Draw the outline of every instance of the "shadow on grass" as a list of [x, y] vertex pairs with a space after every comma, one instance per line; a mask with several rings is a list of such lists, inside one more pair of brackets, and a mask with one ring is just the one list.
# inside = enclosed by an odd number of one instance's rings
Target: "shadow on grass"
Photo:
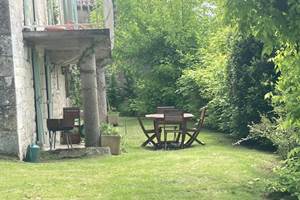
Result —
[[290, 195], [292, 194], [285, 192], [271, 192], [273, 193], [269, 193], [266, 197], [266, 199], [271, 200], [298, 200], [298, 198], [293, 196]]

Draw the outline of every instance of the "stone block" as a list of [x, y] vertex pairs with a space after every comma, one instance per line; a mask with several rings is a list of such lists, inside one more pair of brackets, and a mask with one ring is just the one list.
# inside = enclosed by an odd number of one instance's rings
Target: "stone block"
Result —
[[0, 108], [4, 106], [4, 107], [16, 105], [16, 100], [14, 82], [14, 78], [11, 76], [0, 76]]
[[13, 60], [12, 56], [1, 56], [0, 54], [0, 76], [13, 76], [14, 72], [13, 65]]
[[80, 158], [96, 156], [109, 156], [111, 155], [110, 148], [108, 147], [88, 147], [86, 148], [66, 149], [59, 149], [52, 151], [45, 151], [41, 153], [41, 160], [59, 159], [74, 158]]
[[0, 57], [1, 55], [6, 56], [12, 56], [12, 44], [11, 37], [6, 35], [0, 35]]
[[[0, 131], [13, 131], [17, 129], [16, 108], [15, 106], [0, 106]], [[1, 143], [1, 139], [0, 141]]]
[[17, 155], [19, 154], [18, 143], [18, 136], [16, 130], [4, 131], [1, 130], [0, 133], [0, 154]]
[[0, 35], [6, 34], [4, 35], [9, 35], [11, 31], [10, 26], [10, 19], [9, 4], [8, 0], [1, 0], [0, 3], [0, 14], [1, 12], [0, 19], [0, 25], [1, 23], [0, 30]]

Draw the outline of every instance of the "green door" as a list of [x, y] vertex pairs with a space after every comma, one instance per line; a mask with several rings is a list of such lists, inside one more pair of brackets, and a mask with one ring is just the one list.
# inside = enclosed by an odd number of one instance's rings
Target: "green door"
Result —
[[48, 118], [53, 118], [53, 102], [52, 91], [51, 74], [52, 69], [53, 65], [50, 62], [50, 60], [48, 56], [46, 54], [45, 61], [45, 73], [46, 83], [47, 99]]
[[38, 55], [38, 53], [34, 47], [32, 50], [33, 70], [34, 89], [35, 97], [35, 103], [36, 119], [37, 139], [37, 143], [39, 144], [43, 144], [44, 142], [44, 134], [43, 115], [43, 98], [41, 88], [41, 65], [40, 59]]

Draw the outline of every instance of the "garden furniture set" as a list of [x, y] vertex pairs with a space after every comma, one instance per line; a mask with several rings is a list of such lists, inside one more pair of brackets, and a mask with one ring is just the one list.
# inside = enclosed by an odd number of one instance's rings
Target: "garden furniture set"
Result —
[[[170, 106], [166, 106], [157, 108], [157, 113], [149, 114], [145, 115], [145, 118], [153, 120], [153, 129], [146, 129], [141, 118], [139, 116], [138, 120], [143, 132], [147, 138], [145, 142], [141, 143], [143, 147], [150, 143], [153, 146], [157, 149], [161, 148], [166, 149], [169, 147], [175, 147], [184, 148], [189, 147], [195, 142], [204, 145], [204, 143], [197, 138], [204, 124], [204, 120], [207, 107], [200, 108], [200, 116], [197, 124], [195, 127], [191, 128], [188, 127], [188, 122], [195, 116], [190, 113], [185, 113], [182, 111]], [[172, 140], [168, 140], [168, 136], [170, 133], [174, 135]], [[161, 136], [163, 133], [163, 141]]]

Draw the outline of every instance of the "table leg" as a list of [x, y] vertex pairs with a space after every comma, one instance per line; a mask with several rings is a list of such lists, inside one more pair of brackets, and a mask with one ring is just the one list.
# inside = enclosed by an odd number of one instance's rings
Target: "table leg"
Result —
[[161, 135], [159, 127], [159, 120], [154, 120], [154, 129], [156, 136], [157, 140], [157, 144], [159, 148], [161, 144]]

